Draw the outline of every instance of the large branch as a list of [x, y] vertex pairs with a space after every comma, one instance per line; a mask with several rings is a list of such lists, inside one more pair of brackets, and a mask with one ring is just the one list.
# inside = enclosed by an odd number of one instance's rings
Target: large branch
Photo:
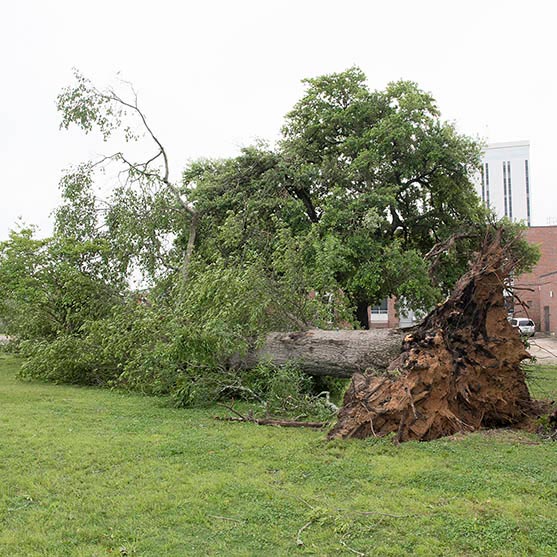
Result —
[[108, 99], [118, 103], [135, 111], [139, 116], [145, 128], [153, 140], [158, 146], [163, 157], [165, 172], [162, 181], [169, 185], [169, 166], [168, 159], [165, 148], [156, 136], [150, 127], [144, 114], [139, 108], [137, 104], [137, 96], [134, 90], [135, 100], [136, 98], [134, 105], [125, 101], [111, 90], [110, 93], [106, 96]]
[[307, 215], [309, 219], [312, 223], [318, 223], [320, 219], [314, 206], [309, 193], [302, 188], [293, 187], [289, 189], [293, 195], [303, 202]]
[[199, 218], [199, 214], [197, 212], [193, 212], [191, 216], [191, 220], [189, 230], [189, 235], [186, 250], [182, 264], [182, 268], [181, 272], [182, 278], [182, 285], [186, 284], [188, 280], [189, 268], [191, 263], [191, 259], [193, 255], [194, 248], [198, 229]]
[[[137, 113], [149, 135], [158, 147], [158, 152], [146, 162], [139, 164], [134, 164], [126, 160], [121, 152], [119, 155], [122, 161], [127, 164], [129, 168], [146, 177], [158, 179], [163, 182], [173, 194], [175, 198], [184, 211], [188, 213], [191, 218], [188, 242], [181, 268], [182, 287], [187, 282], [191, 260], [193, 255], [197, 233], [199, 220], [199, 213], [195, 209], [193, 205], [184, 200], [178, 188], [168, 179], [170, 174], [168, 157], [165, 149], [162, 143], [155, 134], [149, 125], [146, 117], [137, 104], [137, 95], [131, 85], [135, 100], [133, 104], [124, 100], [118, 95], [111, 90], [107, 98], [130, 109]], [[164, 173], [162, 177], [157, 173], [148, 172], [148, 166], [162, 155], [164, 166]]]
[[[155, 134], [149, 125], [146, 117], [137, 104], [137, 95], [132, 85], [132, 90], [134, 94], [135, 100], [134, 104], [128, 102], [123, 99], [113, 91], [110, 91], [108, 95], [100, 93], [107, 99], [120, 104], [132, 110], [137, 113], [148, 133], [159, 149], [157, 154], [146, 162], [138, 165], [130, 163], [124, 159], [121, 153], [122, 160], [139, 172], [150, 177], [155, 177], [155, 174], [147, 172], [147, 166], [152, 162], [161, 156], [163, 157], [164, 171], [163, 177], [156, 175], [172, 192], [183, 209], [192, 216], [196, 213], [194, 207], [183, 199], [177, 187], [170, 181], [169, 177], [170, 173], [168, 156], [162, 143]], [[141, 172], [140, 167], [144, 167]]]

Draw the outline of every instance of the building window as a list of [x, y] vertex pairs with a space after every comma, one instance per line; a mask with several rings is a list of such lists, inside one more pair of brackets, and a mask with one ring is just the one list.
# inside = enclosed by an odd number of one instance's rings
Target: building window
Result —
[[513, 216], [512, 205], [512, 196], [511, 173], [511, 166], [510, 161], [507, 161], [507, 183], [508, 205], [509, 217], [512, 221]]
[[508, 200], [507, 179], [507, 170], [506, 161], [503, 161], [503, 179], [504, 201], [504, 215], [508, 217]]
[[530, 208], [530, 199], [529, 176], [529, 167], [528, 160], [525, 160], [525, 177], [526, 195], [527, 217], [527, 223], [529, 227], [531, 225]]
[[381, 301], [381, 303], [377, 305], [371, 306], [371, 313], [374, 314], [387, 314], [388, 312], [388, 299], [386, 298]]
[[485, 205], [486, 200], [485, 197], [485, 180], [484, 165], [482, 165], [481, 170], [481, 181], [482, 201]]
[[490, 205], [490, 200], [489, 179], [489, 167], [488, 163], [485, 163], [485, 174], [486, 194], [486, 203], [489, 208]]

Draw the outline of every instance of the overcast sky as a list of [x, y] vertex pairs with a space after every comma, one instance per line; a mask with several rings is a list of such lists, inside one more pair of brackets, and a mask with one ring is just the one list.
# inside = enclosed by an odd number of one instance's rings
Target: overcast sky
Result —
[[356, 64], [363, 69], [372, 89], [384, 88], [390, 80], [412, 79], [436, 98], [445, 119], [455, 121], [460, 131], [491, 141], [531, 140], [533, 225], [545, 225], [551, 217], [557, 222], [557, 182], [552, 162], [556, 155], [557, 92], [555, 16], [549, 1], [372, 1], [276, 0], [150, 1], [16, 1], [3, 3], [0, 33], [2, 68], [0, 94], [0, 241], [19, 218], [39, 226], [44, 235], [50, 232], [49, 214], [58, 202], [58, 182], [62, 169], [103, 152], [106, 146], [77, 132], [60, 131], [54, 100], [62, 87], [70, 83], [74, 66], [100, 86], [111, 83], [117, 71], [136, 85], [140, 102], [170, 154], [174, 179], [189, 159], [235, 155], [240, 147], [259, 139], [276, 140], [284, 115], [303, 94], [302, 78], [340, 71]]

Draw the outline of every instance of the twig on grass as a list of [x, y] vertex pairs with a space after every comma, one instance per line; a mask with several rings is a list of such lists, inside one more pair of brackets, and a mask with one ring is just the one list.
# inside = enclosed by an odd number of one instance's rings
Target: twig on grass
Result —
[[309, 527], [313, 522], [314, 521], [310, 521], [305, 524], [298, 530], [296, 540], [296, 544], [299, 546], [303, 546], [304, 544], [303, 540], [301, 539], [301, 535], [303, 531]]
[[311, 505], [311, 504], [301, 497], [295, 494], [291, 496], [293, 497], [300, 501], [310, 508], [310, 509], [315, 511], [315, 507]]
[[355, 514], [366, 515], [375, 515], [382, 516], [399, 519], [412, 517], [417, 515], [410, 514], [406, 515], [397, 515], [380, 512], [372, 511], [349, 511]]
[[342, 540], [339, 540], [341, 545], [342, 545], [349, 551], [359, 556], [360, 557], [365, 557], [366, 554], [350, 547], [341, 539]]
[[315, 511], [316, 507], [314, 506], [305, 499], [300, 496], [296, 494], [291, 493], [283, 487], [277, 487], [273, 486], [274, 489], [280, 489], [280, 491], [284, 493], [287, 497], [290, 497], [295, 499], [303, 503], [304, 504], [313, 511]]
[[227, 405], [223, 403], [218, 403], [219, 406], [222, 406], [226, 408], [235, 414], [244, 421], [250, 421], [250, 420], [238, 412], [231, 406]]
[[234, 522], [238, 523], [242, 523], [245, 521], [243, 520], [230, 517], [223, 517], [225, 516], [212, 515], [210, 514], [206, 516], [208, 516], [212, 518], [221, 520]]
[[265, 425], [287, 427], [304, 427], [320, 429], [328, 425], [328, 422], [310, 422], [285, 420], [266, 418], [259, 419], [252, 416], [248, 416], [246, 417], [239, 415], [241, 417], [232, 417], [214, 416], [214, 419], [222, 421], [241, 422], [253, 423], [259, 425]]
[[238, 417], [232, 417], [214, 416], [214, 419], [224, 421], [243, 422], [254, 423], [258, 425], [267, 425], [287, 427], [306, 427], [319, 429], [328, 425], [328, 422], [309, 422], [293, 420], [286, 420], [270, 418], [255, 418], [251, 409], [246, 417], [237, 411], [232, 406], [222, 403], [218, 403], [218, 405], [226, 408]]

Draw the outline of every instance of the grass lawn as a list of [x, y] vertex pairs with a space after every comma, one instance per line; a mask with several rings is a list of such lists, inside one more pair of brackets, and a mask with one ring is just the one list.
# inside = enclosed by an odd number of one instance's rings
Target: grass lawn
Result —
[[[169, 408], [163, 400], [101, 390], [16, 381], [17, 360], [0, 354], [0, 556], [61, 556], [310, 555], [324, 556], [489, 555], [557, 556], [557, 444], [518, 431], [485, 432], [427, 443], [407, 443], [395, 448], [387, 439], [326, 443], [322, 431], [286, 429], [214, 421], [211, 416], [223, 409], [183, 410]], [[544, 366], [532, 371], [532, 387], [536, 395], [557, 398], [557, 367]]]

